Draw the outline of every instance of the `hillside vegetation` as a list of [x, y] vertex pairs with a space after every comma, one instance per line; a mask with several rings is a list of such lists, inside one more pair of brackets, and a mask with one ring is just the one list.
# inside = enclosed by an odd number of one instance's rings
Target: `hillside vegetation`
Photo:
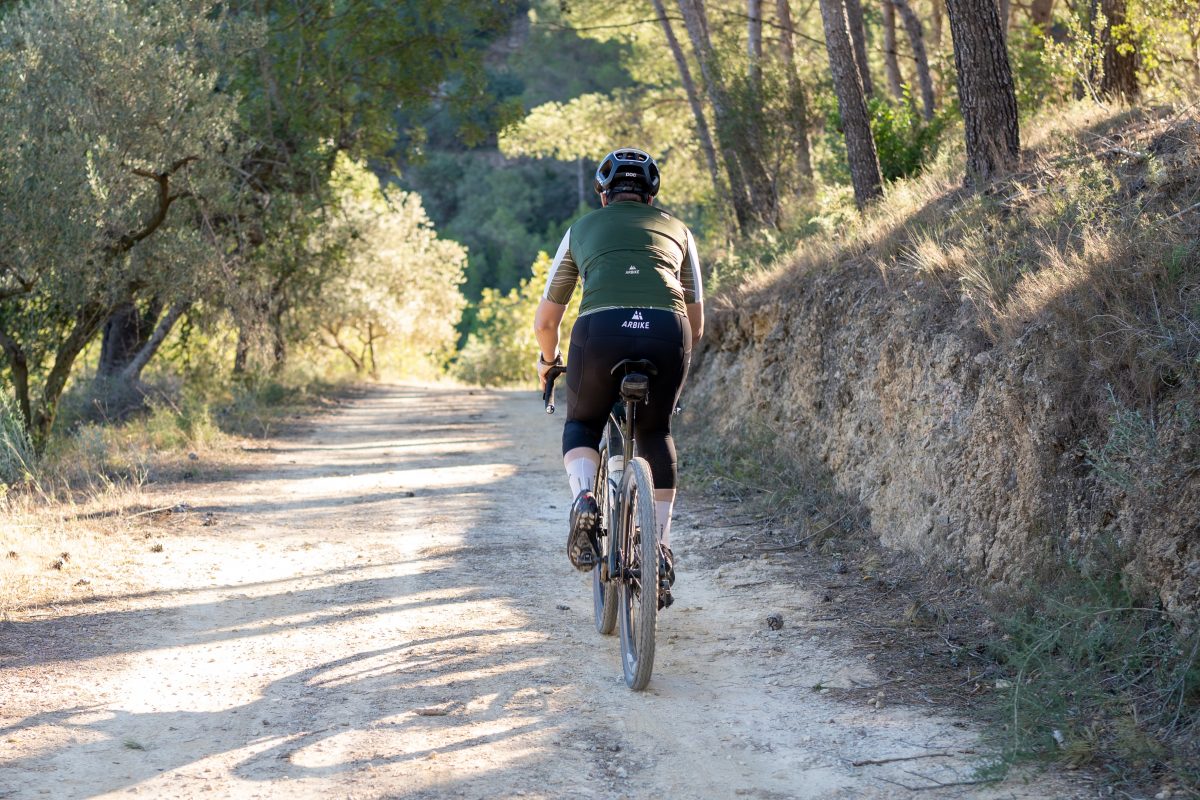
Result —
[[808, 239], [792, 253], [754, 272], [720, 298], [692, 378], [692, 411], [736, 449], [749, 432], [770, 430], [776, 459], [799, 465], [798, 482], [829, 487], [844, 507], [797, 506], [784, 513], [799, 539], [827, 540], [832, 519], [863, 519], [873, 537], [983, 586], [1009, 635], [994, 643], [994, 658], [1014, 672], [1004, 744], [1014, 753], [1059, 753], [1073, 762], [1105, 763], [1124, 779], [1145, 780], [1166, 767], [1194, 787], [1200, 695], [1200, 541], [1194, 521], [1200, 517], [1200, 254], [1193, 213], [1200, 196], [1200, 117], [1192, 106], [1145, 109], [1101, 108], [1085, 101], [1036, 120], [1022, 166], [981, 193], [964, 191], [956, 179], [960, 166], [948, 156], [915, 180], [892, 186], [879, 206], [835, 234]]

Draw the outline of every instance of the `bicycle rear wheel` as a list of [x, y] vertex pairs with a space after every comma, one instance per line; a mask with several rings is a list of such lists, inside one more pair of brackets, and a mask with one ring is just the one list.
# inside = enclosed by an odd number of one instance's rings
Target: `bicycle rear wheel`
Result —
[[658, 540], [652, 479], [648, 463], [643, 458], [636, 458], [626, 465], [622, 483], [620, 560], [624, 572], [620, 585], [618, 612], [623, 673], [627, 686], [636, 691], [644, 689], [650, 678], [653, 666], [658, 598]]
[[597, 632], [610, 636], [614, 631], [617, 623], [617, 594], [616, 585], [607, 580], [609, 552], [612, 546], [614, 532], [616, 528], [616, 478], [609, 473], [609, 459], [611, 452], [610, 432], [606, 431], [600, 446], [600, 462], [596, 482], [596, 496], [600, 511], [599, 561], [592, 571], [594, 622]]

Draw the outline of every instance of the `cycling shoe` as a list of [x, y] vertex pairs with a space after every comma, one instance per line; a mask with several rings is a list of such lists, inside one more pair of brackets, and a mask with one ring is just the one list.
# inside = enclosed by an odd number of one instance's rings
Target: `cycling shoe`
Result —
[[595, 542], [599, 520], [599, 509], [592, 491], [585, 490], [577, 496], [572, 506], [570, 517], [570, 531], [567, 547], [568, 558], [578, 571], [590, 571], [598, 562]]
[[659, 570], [660, 580], [658, 604], [659, 610], [669, 607], [674, 603], [672, 588], [675, 581], [675, 575], [673, 567], [673, 552], [669, 546], [659, 544]]

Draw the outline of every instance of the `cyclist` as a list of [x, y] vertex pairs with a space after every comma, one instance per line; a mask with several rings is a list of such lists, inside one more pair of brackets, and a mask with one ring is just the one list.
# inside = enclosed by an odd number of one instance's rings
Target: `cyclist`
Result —
[[560, 361], [559, 327], [567, 304], [581, 275], [583, 288], [579, 317], [573, 328], [566, 364], [567, 416], [563, 434], [564, 464], [573, 495], [567, 553], [574, 568], [585, 572], [597, 564], [596, 534], [600, 515], [593, 492], [599, 463], [598, 448], [609, 413], [619, 398], [620, 376], [609, 372], [622, 359], [648, 359], [656, 365], [646, 404], [638, 407], [636, 435], [639, 449], [651, 466], [664, 574], [673, 582], [673, 555], [670, 545], [670, 524], [677, 477], [677, 460], [670, 424], [689, 366], [691, 348], [703, 334], [703, 291], [694, 238], [685, 224], [652, 205], [660, 184], [659, 168], [648, 152], [626, 147], [608, 154], [600, 163], [593, 183], [603, 206], [581, 218], [567, 230], [553, 260], [543, 297], [536, 311], [534, 327], [540, 350], [537, 368], [542, 389], [549, 368]]

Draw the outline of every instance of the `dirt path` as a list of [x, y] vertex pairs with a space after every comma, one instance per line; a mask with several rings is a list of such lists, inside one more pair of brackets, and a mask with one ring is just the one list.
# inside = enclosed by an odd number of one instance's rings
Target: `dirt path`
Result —
[[[879, 683], [872, 666], [829, 654], [829, 621], [808, 621], [815, 604], [807, 591], [779, 580], [770, 562], [748, 561], [710, 569], [687, 544], [701, 522], [684, 512], [677, 525], [678, 601], [660, 622], [655, 677], [646, 693], [632, 694], [622, 684], [616, 642], [592, 630], [589, 587], [565, 561], [564, 539], [568, 497], [556, 452], [561, 420], [546, 420], [530, 394], [403, 386], [382, 388], [322, 421], [314, 433], [262, 454], [250, 474], [187, 488], [188, 519], [163, 536], [164, 552], [144, 561], [146, 591], [32, 612], [0, 630], [0, 797], [88, 798], [135, 794], [151, 797], [376, 798], [492, 797], [873, 798], [913, 796], [912, 788], [971, 782], [978, 764], [977, 733], [963, 722], [884, 702], [881, 708], [835, 701], [812, 687]], [[1076, 797], [1065, 787], [1011, 780], [998, 786], [959, 785], [919, 792], [924, 797]], [[782, 612], [788, 624], [778, 633], [764, 629], [764, 609]]]

